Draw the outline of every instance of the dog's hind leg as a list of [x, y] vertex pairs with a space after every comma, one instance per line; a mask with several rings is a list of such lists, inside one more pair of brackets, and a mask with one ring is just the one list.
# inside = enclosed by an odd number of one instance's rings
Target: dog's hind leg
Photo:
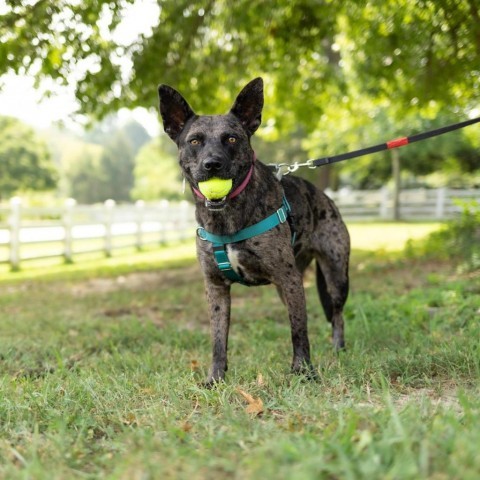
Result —
[[316, 272], [317, 288], [322, 305], [327, 319], [332, 325], [332, 340], [334, 348], [338, 351], [345, 348], [343, 308], [347, 298], [349, 286], [348, 275], [348, 262], [340, 266], [331, 263], [323, 258], [319, 257], [316, 262]]

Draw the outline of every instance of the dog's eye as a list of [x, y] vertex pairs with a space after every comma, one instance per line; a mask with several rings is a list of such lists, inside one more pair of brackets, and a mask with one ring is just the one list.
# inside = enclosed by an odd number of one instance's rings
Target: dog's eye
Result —
[[236, 137], [231, 136], [229, 137], [228, 138], [228, 143], [232, 144], [236, 143], [237, 140]]
[[196, 146], [200, 145], [200, 141], [197, 139], [192, 139], [191, 141], [190, 139], [190, 144], [194, 146]]

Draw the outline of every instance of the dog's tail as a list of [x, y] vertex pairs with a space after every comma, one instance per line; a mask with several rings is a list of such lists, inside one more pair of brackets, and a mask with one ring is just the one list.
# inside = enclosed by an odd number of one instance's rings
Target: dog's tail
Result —
[[331, 296], [328, 292], [325, 277], [317, 260], [316, 263], [316, 281], [317, 289], [324, 312], [327, 319], [330, 323], [332, 322], [333, 312], [333, 305]]

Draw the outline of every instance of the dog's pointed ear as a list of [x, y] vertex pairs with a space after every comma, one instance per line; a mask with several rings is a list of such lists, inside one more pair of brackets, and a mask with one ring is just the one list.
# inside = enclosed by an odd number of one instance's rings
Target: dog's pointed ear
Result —
[[234, 114], [241, 122], [249, 134], [252, 135], [257, 130], [261, 123], [261, 116], [264, 102], [263, 87], [263, 82], [262, 78], [258, 77], [247, 84], [239, 94], [236, 99], [234, 104], [229, 112]]
[[193, 111], [181, 94], [171, 87], [163, 84], [158, 87], [158, 91], [160, 102], [159, 107], [163, 122], [165, 132], [169, 135], [172, 140], [177, 141], [178, 137], [182, 131], [187, 121], [196, 114]]

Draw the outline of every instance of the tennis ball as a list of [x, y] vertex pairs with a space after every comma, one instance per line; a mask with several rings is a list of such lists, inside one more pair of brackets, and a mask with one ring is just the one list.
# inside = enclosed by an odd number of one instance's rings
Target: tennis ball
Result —
[[201, 193], [209, 200], [213, 200], [220, 199], [224, 197], [231, 191], [232, 187], [232, 179], [211, 178], [209, 181], [199, 182], [198, 186]]

